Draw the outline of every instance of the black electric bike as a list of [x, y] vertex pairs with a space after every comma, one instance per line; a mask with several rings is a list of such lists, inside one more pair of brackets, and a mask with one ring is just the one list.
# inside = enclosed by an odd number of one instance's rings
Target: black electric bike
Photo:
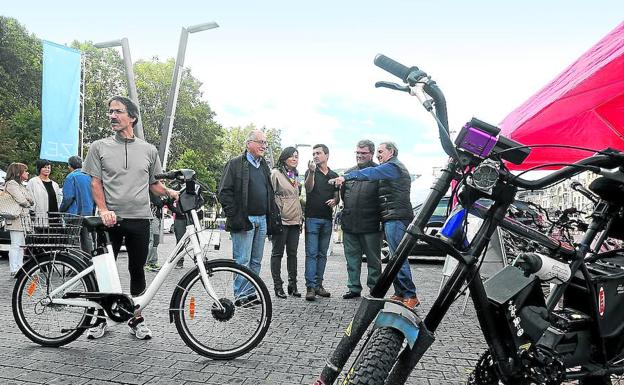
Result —
[[[334, 384], [360, 340], [365, 339], [353, 363], [345, 374], [342, 384], [404, 384], [413, 369], [434, 341], [436, 330], [454, 302], [467, 286], [470, 291], [479, 324], [488, 347], [468, 379], [470, 384], [559, 384], [563, 381], [578, 379], [581, 384], [611, 384], [611, 375], [624, 373], [624, 312], [620, 308], [624, 303], [624, 252], [599, 253], [596, 244], [608, 237], [624, 238], [624, 153], [609, 148], [536, 180], [527, 180], [509, 172], [504, 163], [522, 164], [531, 149], [502, 136], [499, 128], [474, 118], [463, 127], [454, 143], [449, 136], [445, 98], [438, 86], [426, 73], [416, 67], [408, 67], [379, 54], [374, 63], [402, 80], [407, 86], [379, 81], [376, 86], [407, 92], [418, 97], [437, 121], [441, 144], [449, 160], [379, 279], [370, 296], [363, 299], [339, 344], [328, 358], [316, 385]], [[586, 170], [602, 175], [589, 186], [599, 198], [594, 209], [587, 229], [578, 245], [570, 245], [534, 231], [533, 235], [548, 252], [523, 254], [518, 257], [516, 266], [507, 266], [483, 283], [479, 274], [482, 257], [496, 228], [512, 222], [504, 217], [519, 188], [530, 190], [542, 189]], [[410, 251], [417, 242], [424, 242], [440, 249], [459, 262], [424, 319], [403, 304], [383, 299]], [[454, 188], [460, 203], [436, 236], [426, 235], [423, 230], [437, 205], [455, 181], [459, 184]], [[489, 198], [494, 203], [483, 212], [483, 220], [472, 240], [466, 237], [468, 212], [478, 209], [477, 200]], [[542, 280], [558, 283], [545, 300], [541, 287]]]

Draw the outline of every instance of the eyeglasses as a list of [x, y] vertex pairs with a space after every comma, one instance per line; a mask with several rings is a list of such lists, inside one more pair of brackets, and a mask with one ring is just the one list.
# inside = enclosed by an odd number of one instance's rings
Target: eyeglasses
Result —
[[109, 109], [108, 111], [108, 115], [112, 115], [115, 114], [117, 115], [122, 114], [127, 112], [127, 110], [121, 109]]
[[370, 152], [365, 152], [359, 151], [355, 151], [355, 154], [358, 155], [367, 155], [372, 153]]
[[267, 146], [268, 144], [268, 142], [267, 141], [255, 140], [251, 140], [251, 141], [261, 145], [263, 146]]

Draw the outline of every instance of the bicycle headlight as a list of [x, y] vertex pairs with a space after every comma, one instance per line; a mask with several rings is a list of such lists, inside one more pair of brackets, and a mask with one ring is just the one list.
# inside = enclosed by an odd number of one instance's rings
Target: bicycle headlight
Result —
[[495, 185], [498, 179], [499, 175], [499, 167], [498, 163], [490, 159], [486, 159], [486, 160], [479, 164], [473, 172], [472, 177], [472, 183], [474, 187], [484, 192], [491, 193], [492, 189]]

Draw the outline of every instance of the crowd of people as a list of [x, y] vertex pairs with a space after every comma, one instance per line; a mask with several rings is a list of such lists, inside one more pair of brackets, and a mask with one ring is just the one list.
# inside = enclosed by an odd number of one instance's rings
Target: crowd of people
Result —
[[[368, 272], [367, 287], [373, 288], [381, 274], [381, 255], [382, 231], [387, 241], [391, 254], [395, 252], [413, 215], [410, 199], [411, 178], [407, 169], [398, 159], [398, 148], [394, 142], [380, 143], [376, 151], [379, 164], [374, 163], [375, 145], [369, 140], [361, 140], [356, 145], [356, 165], [340, 176], [328, 167], [329, 149], [323, 143], [312, 147], [312, 160], [308, 163], [303, 185], [306, 197], [303, 210], [300, 198], [302, 189], [297, 174], [299, 155], [296, 147], [286, 147], [281, 153], [273, 170], [269, 170], [264, 155], [268, 145], [265, 134], [258, 130], [250, 133], [246, 140], [244, 153], [225, 164], [217, 195], [226, 215], [226, 230], [231, 233], [233, 257], [238, 263], [250, 268], [256, 273], [260, 273], [265, 237], [270, 234], [272, 242], [270, 267], [276, 298], [287, 298], [281, 274], [282, 257], [286, 250], [288, 279], [287, 294], [301, 298], [297, 283], [297, 250], [300, 233], [305, 232], [305, 260], [304, 265], [305, 299], [312, 302], [318, 297], [330, 297], [331, 293], [324, 288], [323, 281], [333, 226], [334, 210], [343, 201], [341, 216], [344, 249], [348, 275], [347, 290], [342, 298], [349, 299], [360, 297], [362, 292], [361, 277], [362, 256], [366, 256]], [[390, 298], [414, 309], [419, 303], [409, 264], [405, 260], [394, 283], [394, 295]], [[239, 277], [235, 283], [235, 294], [250, 301], [255, 299], [254, 294], [243, 289], [244, 280]]]
[[[272, 246], [270, 267], [276, 298], [302, 297], [297, 280], [298, 249], [300, 234], [305, 232], [305, 299], [312, 302], [318, 297], [331, 297], [323, 283], [335, 212], [342, 199], [341, 223], [348, 278], [345, 300], [360, 297], [362, 292], [361, 275], [362, 257], [366, 256], [368, 272], [367, 286], [372, 289], [381, 274], [381, 245], [383, 232], [393, 254], [413, 215], [409, 199], [410, 175], [398, 158], [398, 147], [392, 142], [379, 143], [377, 150], [378, 165], [374, 162], [375, 146], [369, 139], [356, 143], [356, 165], [340, 176], [328, 167], [329, 149], [325, 144], [315, 144], [301, 185], [298, 173], [299, 153], [296, 147], [285, 147], [271, 171], [264, 157], [268, 144], [265, 132], [254, 130], [247, 136], [243, 153], [225, 163], [217, 194], [226, 218], [226, 230], [231, 233], [233, 257], [236, 262], [260, 274], [265, 239], [270, 236]], [[11, 163], [7, 169], [5, 190], [21, 208], [18, 218], [6, 220], [6, 227], [10, 232], [10, 273], [14, 276], [23, 264], [25, 236], [22, 218], [45, 218], [60, 211], [83, 216], [98, 214], [108, 228], [115, 258], [124, 242], [127, 249], [131, 296], [140, 296], [146, 288], [145, 270], [158, 270], [159, 216], [164, 197], [176, 202], [180, 195], [155, 178], [162, 170], [156, 147], [134, 135], [133, 129], [139, 118], [138, 106], [128, 98], [114, 95], [108, 102], [108, 115], [114, 135], [92, 142], [84, 163], [78, 155], [68, 158], [68, 173], [62, 188], [50, 178], [52, 164], [42, 158], [35, 163], [37, 176], [29, 179], [28, 166], [22, 163]], [[394, 283], [393, 299], [415, 308], [419, 303], [407, 260]], [[246, 286], [244, 277], [234, 276], [233, 289], [239, 306], [255, 300], [255, 292]], [[128, 324], [131, 333], [140, 339], [151, 338], [152, 334], [138, 310]], [[104, 336], [108, 328], [101, 313], [95, 325], [88, 330], [87, 337], [92, 340]], [[94, 238], [84, 229], [80, 234], [80, 248], [90, 255], [94, 249]], [[177, 241], [183, 236], [186, 224], [184, 213], [178, 213], [174, 226]], [[285, 292], [281, 269], [285, 250], [288, 281]], [[303, 188], [306, 199], [303, 205], [301, 198]], [[175, 202], [170, 208], [176, 212]], [[117, 216], [124, 217], [118, 224]]]

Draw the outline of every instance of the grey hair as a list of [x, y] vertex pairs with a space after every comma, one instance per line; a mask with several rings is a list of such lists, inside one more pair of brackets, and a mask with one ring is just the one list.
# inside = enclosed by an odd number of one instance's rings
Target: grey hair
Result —
[[373, 142], [367, 139], [363, 139], [363, 140], [358, 141], [357, 146], [359, 148], [367, 147], [371, 153], [374, 153], [375, 151], [375, 146]]
[[393, 151], [394, 157], [398, 157], [398, 152], [399, 154], [398, 148], [395, 142], [389, 141], [385, 142], [381, 142], [380, 145], [383, 145], [387, 148], [385, 149], [391, 150]]
[[78, 156], [71, 156], [68, 160], [68, 165], [74, 169], [77, 169], [82, 168], [82, 163], [83, 163], [82, 159]]
[[253, 130], [247, 135], [246, 142], [257, 140], [257, 134], [262, 133], [264, 132], [260, 130]]

